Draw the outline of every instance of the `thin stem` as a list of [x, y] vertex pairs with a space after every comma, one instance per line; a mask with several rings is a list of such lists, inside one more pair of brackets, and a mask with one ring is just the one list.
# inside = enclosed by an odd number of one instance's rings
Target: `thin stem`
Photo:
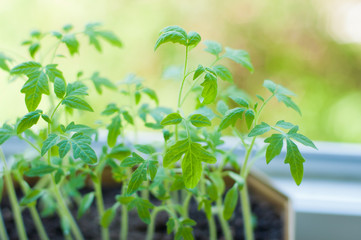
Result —
[[247, 185], [246, 183], [241, 191], [241, 201], [243, 220], [244, 224], [244, 228], [246, 240], [253, 240], [254, 238], [253, 229], [252, 225], [251, 212], [249, 199]]
[[24, 140], [26, 142], [32, 147], [39, 153], [41, 153], [40, 149], [32, 143], [32, 142], [20, 135], [18, 135], [19, 139]]
[[0, 239], [7, 240], [9, 240], [7, 232], [5, 227], [3, 218], [0, 210]]
[[[99, 218], [100, 219], [101, 219], [104, 213], [104, 204], [102, 191], [101, 182], [102, 177], [102, 173], [101, 171], [98, 175], [98, 181], [95, 181], [94, 184], [96, 200]], [[105, 228], [102, 226], [101, 225], [101, 230], [102, 240], [109, 240], [109, 227]]]
[[[41, 240], [49, 240], [43, 224], [36, 208], [35, 205], [31, 205], [27, 207], [29, 208], [29, 209], [36, 228], [38, 232], [39, 236]], [[29, 190], [29, 188], [23, 179], [20, 175], [18, 171], [16, 171], [16, 175], [21, 188], [24, 195], [26, 195]]]
[[157, 214], [161, 211], [166, 211], [169, 215], [169, 216], [173, 218], [175, 222], [175, 229], [179, 228], [178, 227], [178, 219], [174, 212], [170, 209], [165, 206], [157, 206], [159, 207], [155, 207], [151, 214], [151, 220], [149, 225], [148, 226], [147, 231], [146, 240], [154, 240], [155, 222]]
[[15, 220], [17, 230], [19, 237], [20, 240], [27, 240], [26, 230], [25, 229], [18, 201], [16, 196], [12, 178], [11, 175], [10, 170], [8, 170], [7, 164], [2, 150], [0, 147], [0, 157], [3, 163], [3, 169], [5, 180], [6, 187], [9, 195], [9, 198], [13, 212]]
[[190, 201], [192, 197], [192, 193], [188, 192], [187, 191], [187, 195], [183, 202], [183, 216], [184, 218], [188, 218], [189, 216], [188, 212]]
[[216, 204], [218, 212], [218, 217], [220, 221], [221, 226], [225, 239], [226, 240], [233, 240], [232, 233], [229, 226], [228, 222], [224, 219], [223, 214], [223, 210], [222, 199], [219, 197], [216, 202]]
[[209, 232], [209, 239], [212, 240], [217, 240], [217, 229], [215, 221], [213, 214], [212, 214], [208, 220]]
[[[120, 236], [120, 240], [127, 240], [128, 230], [128, 209], [126, 204], [122, 204], [121, 215], [121, 221]], [[127, 191], [126, 182], [123, 182], [122, 190], [122, 194], [123, 194]], [[127, 171], [127, 175], [129, 175], [129, 171]]]

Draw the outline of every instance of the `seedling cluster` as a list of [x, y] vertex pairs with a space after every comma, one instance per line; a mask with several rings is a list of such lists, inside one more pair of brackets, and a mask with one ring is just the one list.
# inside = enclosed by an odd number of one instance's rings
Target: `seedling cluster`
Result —
[[[175, 239], [193, 239], [193, 228], [198, 224], [189, 217], [189, 205], [192, 199], [198, 204], [198, 209], [205, 212], [209, 226], [209, 239], [217, 240], [215, 218], [219, 219], [224, 237], [228, 240], [234, 239], [227, 220], [231, 219], [240, 198], [245, 226], [245, 235], [248, 240], [254, 239], [246, 178], [254, 162], [260, 154], [265, 155], [267, 163], [279, 155], [285, 143], [287, 152], [284, 162], [288, 165], [297, 186], [302, 182], [304, 160], [295, 142], [314, 148], [313, 142], [300, 133], [297, 125], [281, 120], [273, 124], [262, 122], [262, 111], [274, 99], [301, 114], [299, 107], [292, 101], [293, 92], [269, 80], [264, 81], [263, 86], [269, 90], [269, 95], [263, 97], [259, 95], [252, 99], [240, 91], [234, 91], [239, 94], [230, 98], [219, 93], [218, 83], [223, 80], [230, 86], [234, 86], [232, 72], [224, 64], [231, 60], [253, 73], [253, 68], [247, 51], [224, 47], [216, 41], [204, 41], [206, 51], [211, 55], [213, 63], [189, 66], [188, 61], [194, 48], [198, 47], [202, 37], [196, 32], [188, 32], [177, 26], [163, 28], [153, 50], [161, 51], [160, 47], [167, 42], [181, 45], [185, 52], [184, 67], [177, 100], [177, 108], [173, 110], [161, 105], [155, 91], [145, 86], [142, 80], [133, 74], [117, 85], [97, 72], [88, 75], [79, 71], [74, 82], [66, 79], [56, 63], [63, 56], [58, 53], [60, 46], [65, 45], [69, 52], [69, 57], [79, 53], [79, 35], [89, 39], [89, 44], [100, 52], [104, 41], [116, 47], [122, 47], [121, 41], [112, 32], [103, 30], [99, 24], [88, 24], [82, 32], [74, 32], [72, 25], [65, 25], [61, 31], [43, 32], [33, 31], [29, 39], [22, 44], [28, 47], [30, 61], [18, 62], [6, 53], [0, 53], [0, 69], [9, 72], [11, 77], [25, 79], [21, 92], [25, 97], [25, 102], [28, 112], [13, 123], [4, 123], [0, 129], [0, 146], [13, 136], [20, 139], [36, 152], [35, 156], [19, 154], [12, 156], [14, 164], [10, 166], [1, 150], [0, 154], [3, 165], [1, 183], [5, 183], [12, 208], [19, 238], [25, 240], [27, 236], [21, 214], [21, 210], [28, 207], [41, 240], [49, 239], [43, 223], [46, 216], [57, 214], [61, 220], [61, 226], [65, 239], [84, 239], [76, 220], [82, 217], [93, 203], [97, 206], [102, 240], [110, 239], [109, 226], [117, 214], [121, 214], [120, 239], [126, 240], [128, 233], [128, 212], [135, 208], [141, 220], [148, 225], [146, 240], [153, 240], [155, 219], [160, 211], [165, 211], [169, 216], [166, 226], [168, 234], [173, 234]], [[71, 121], [74, 111], [94, 111], [88, 101], [88, 87], [93, 87], [101, 95], [105, 88], [123, 95], [129, 101], [109, 103], [101, 114], [105, 121], [97, 129]], [[105, 209], [102, 193], [102, 172], [111, 170], [113, 181], [119, 182], [119, 192], [110, 208]], [[162, 133], [164, 138], [163, 143], [145, 144], [138, 140], [138, 130], [141, 125]], [[238, 140], [230, 151], [222, 150], [222, 133], [229, 128]], [[182, 108], [186, 100], [195, 97], [194, 113], [186, 114]], [[8, 239], [3, 220], [0, 215], [0, 239]], [[17, 200], [13, 182], [17, 181], [24, 196]], [[265, 135], [265, 147], [255, 149], [256, 139]], [[90, 178], [93, 190], [85, 194], [80, 192]], [[234, 156], [235, 148], [245, 148], [245, 156]], [[224, 180], [225, 175], [235, 180], [233, 186], [226, 186]], [[107, 131], [107, 141], [98, 140], [99, 131]], [[54, 46], [50, 50], [42, 49], [45, 41], [53, 42]], [[37, 183], [31, 187], [26, 180], [37, 176]], [[70, 211], [70, 203], [78, 209], [77, 216], [73, 216]], [[42, 101], [49, 102], [49, 109], [38, 109]], [[93, 150], [94, 142], [103, 145], [100, 152]], [[45, 121], [46, 127], [42, 128], [38, 121]], [[241, 132], [236, 124], [244, 126]], [[136, 137], [129, 137], [131, 130]], [[226, 166], [233, 166], [231, 172]]]

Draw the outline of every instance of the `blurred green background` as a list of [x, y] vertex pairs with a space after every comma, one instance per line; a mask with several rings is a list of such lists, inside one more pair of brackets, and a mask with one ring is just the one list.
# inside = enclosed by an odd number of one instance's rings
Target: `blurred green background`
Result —
[[[0, 52], [10, 55], [18, 63], [29, 58], [26, 47], [20, 45], [23, 40], [27, 39], [31, 30], [38, 29], [42, 31], [58, 30], [64, 25], [70, 23], [81, 30], [87, 22], [102, 22], [105, 29], [109, 29], [116, 33], [125, 45], [121, 50], [104, 45], [102, 54], [98, 54], [93, 47], [88, 46], [86, 38], [80, 39], [80, 55], [70, 58], [59, 59], [60, 68], [69, 82], [73, 81], [79, 68], [89, 75], [96, 71], [115, 82], [125, 78], [127, 74], [132, 72], [145, 79], [145, 85], [157, 90], [160, 100], [172, 107], [176, 106], [176, 97], [179, 82], [161, 80], [162, 73], [168, 65], [183, 65], [184, 52], [182, 47], [168, 44], [154, 52], [153, 47], [159, 32], [164, 27], [170, 25], [178, 25], [189, 31], [197, 31], [204, 39], [215, 40], [233, 48], [244, 49], [249, 52], [256, 71], [252, 75], [245, 69], [229, 62], [222, 62], [232, 69], [236, 84], [251, 94], [267, 95], [261, 84], [267, 78], [285, 86], [298, 94], [294, 100], [302, 110], [302, 117], [276, 101], [271, 102], [276, 108], [265, 110], [265, 121], [273, 123], [280, 118], [300, 125], [301, 131], [313, 140], [330, 141], [361, 142], [361, 37], [360, 28], [361, 4], [354, 1], [332, 0], [275, 0], [271, 1], [259, 0], [206, 0], [190, 1], [168, 0], [50, 0], [1, 0], [0, 5]], [[0, 72], [0, 122], [12, 121], [26, 113], [23, 95], [19, 93], [23, 83], [21, 79], [9, 83], [9, 77], [6, 73]], [[101, 111], [109, 101], [124, 101], [107, 90], [101, 97], [91, 90], [92, 97], [90, 102], [96, 111]], [[190, 53], [190, 66], [196, 67], [197, 63], [210, 64], [214, 59], [203, 51], [204, 46], [201, 44]], [[80, 116], [90, 123], [96, 120], [94, 113]], [[65, 48], [59, 51], [68, 56]]]

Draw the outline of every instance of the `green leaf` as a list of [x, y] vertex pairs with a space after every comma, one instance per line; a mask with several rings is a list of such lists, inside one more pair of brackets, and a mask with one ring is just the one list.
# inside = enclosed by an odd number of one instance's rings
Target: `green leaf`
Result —
[[124, 159], [120, 165], [122, 167], [132, 167], [136, 165], [141, 164], [145, 162], [145, 160], [137, 154], [133, 152], [132, 155], [132, 157], [127, 157], [129, 158]]
[[218, 199], [218, 195], [217, 186], [214, 184], [210, 182], [207, 186], [206, 191], [212, 201], [216, 201]]
[[297, 105], [292, 101], [290, 97], [289, 97], [285, 95], [277, 94], [275, 95], [278, 100], [278, 101], [283, 102], [286, 106], [291, 108], [298, 112], [302, 116], [301, 111]]
[[317, 148], [311, 140], [305, 136], [301, 134], [297, 133], [290, 133], [292, 134], [287, 134], [289, 138], [292, 138], [297, 141], [306, 146], [313, 147], [311, 148], [317, 149]]
[[149, 145], [143, 145], [137, 144], [133, 146], [140, 152], [147, 154], [152, 154], [156, 152], [156, 150], [153, 146]]
[[43, 165], [36, 167], [32, 168], [23, 174], [29, 177], [41, 177], [47, 174], [49, 174], [55, 171], [58, 168], [55, 168], [49, 165]]
[[210, 179], [211, 179], [211, 180], [215, 185], [217, 187], [217, 191], [219, 195], [223, 195], [223, 194], [225, 190], [225, 183], [223, 177], [221, 175], [214, 172], [212, 172], [208, 174]]
[[207, 40], [203, 42], [206, 46], [207, 48], [204, 50], [216, 56], [218, 56], [222, 51], [222, 45], [219, 43], [215, 41]]
[[79, 43], [76, 38], [74, 34], [68, 34], [64, 35], [61, 41], [65, 43], [69, 51], [70, 55], [75, 55], [73, 54], [78, 53]]
[[141, 164], [133, 173], [130, 180], [128, 185], [127, 194], [130, 195], [137, 191], [143, 182], [147, 180], [147, 171], [146, 164]]
[[88, 164], [93, 164], [97, 163], [97, 157], [95, 152], [90, 146], [91, 139], [81, 133], [76, 133], [70, 138], [71, 142], [73, 151], [73, 155], [74, 159], [80, 158], [83, 161]]
[[302, 181], [303, 175], [303, 162], [305, 162], [305, 160], [302, 156], [298, 149], [297, 145], [289, 139], [287, 139], [287, 152], [286, 157], [283, 163], [290, 164], [290, 170], [294, 180], [297, 185], [300, 185]]
[[41, 100], [42, 94], [50, 95], [49, 94], [49, 89], [48, 78], [46, 74], [42, 71], [37, 71], [27, 74], [28, 78], [28, 79], [23, 86], [20, 92], [25, 94], [25, 100], [28, 111], [34, 111], [38, 106]]
[[198, 65], [197, 69], [195, 71], [193, 76], [193, 80], [197, 79], [201, 74], [205, 72], [205, 68], [201, 65]]
[[101, 113], [101, 115], [105, 115], [108, 116], [113, 114], [116, 113], [120, 112], [120, 109], [115, 105], [117, 104], [111, 103], [107, 105], [105, 110]]
[[157, 105], [159, 104], [159, 101], [155, 91], [149, 88], [143, 88], [142, 91], [143, 93], [147, 94], [150, 99], [154, 100]]
[[95, 48], [99, 51], [101, 51], [101, 47], [100, 43], [98, 39], [100, 37], [107, 41], [108, 42], [112, 45], [118, 47], [122, 47], [122, 43], [114, 33], [107, 31], [100, 31], [96, 29], [96, 28], [102, 24], [99, 23], [90, 23], [86, 25], [84, 33], [85, 34], [89, 37], [89, 41], [90, 45], [94, 45]]
[[30, 204], [34, 202], [41, 197], [44, 193], [44, 191], [39, 189], [32, 189], [28, 191], [25, 196], [21, 199], [20, 204], [21, 206], [25, 206]]
[[111, 124], [107, 126], [108, 131], [107, 142], [110, 147], [114, 147], [116, 143], [117, 139], [121, 132], [120, 130], [121, 128], [121, 120], [119, 115], [116, 115], [116, 116], [112, 118], [112, 120]]
[[160, 124], [164, 126], [171, 125], [173, 125], [181, 123], [183, 118], [181, 116], [179, 113], [172, 113], [168, 115], [161, 121], [161, 123]]
[[94, 111], [90, 105], [84, 100], [78, 97], [74, 96], [67, 96], [62, 102], [62, 104], [67, 106], [68, 107], [76, 109], [89, 111], [92, 112]]
[[286, 129], [290, 129], [294, 127], [295, 125], [291, 123], [287, 122], [283, 121], [285, 120], [281, 120], [277, 122], [275, 126], [280, 127]]
[[211, 126], [211, 121], [206, 117], [200, 114], [193, 114], [189, 119], [192, 124], [197, 127], [200, 127]]
[[230, 59], [240, 64], [246, 68], [251, 72], [255, 71], [250, 60], [249, 54], [246, 51], [242, 50], [237, 50], [227, 47], [225, 48], [226, 52], [222, 57], [225, 57]]
[[214, 156], [214, 155], [205, 150], [199, 143], [192, 142], [188, 151], [195, 155], [200, 161], [207, 163], [212, 164], [216, 163], [217, 159]]
[[55, 31], [52, 31], [51, 34], [56, 37], [56, 38], [60, 40], [61, 39], [63, 35], [59, 32]]
[[186, 187], [191, 189], [197, 186], [202, 174], [202, 165], [200, 159], [191, 151], [187, 151], [182, 161], [181, 167], [182, 167], [183, 176], [184, 182]]
[[192, 228], [187, 226], [186, 227], [182, 226], [180, 227], [179, 228], [177, 234], [176, 232], [175, 240], [180, 240], [182, 238], [185, 240], [194, 240], [194, 238], [192, 232]]
[[109, 79], [102, 77], [99, 76], [99, 72], [95, 72], [90, 78], [90, 79], [93, 83], [95, 87], [97, 92], [100, 94], [102, 94], [102, 86], [106, 87], [110, 89], [114, 90], [118, 89], [116, 87]]
[[34, 58], [34, 57], [36, 53], [36, 51], [37, 53], [40, 47], [40, 44], [38, 43], [34, 43], [32, 44], [31, 44], [29, 48], [29, 52], [31, 57]]
[[237, 120], [242, 118], [243, 113], [245, 110], [245, 108], [236, 108], [229, 110], [226, 112], [224, 117], [221, 122], [219, 126], [218, 131], [220, 131], [226, 128], [231, 125], [234, 126]]
[[28, 75], [34, 72], [36, 72], [40, 70], [42, 66], [40, 65], [42, 64], [32, 61], [28, 61], [30, 62], [25, 62], [18, 65], [11, 69], [10, 73], [13, 74], [23, 74]]
[[54, 82], [54, 92], [58, 98], [62, 99], [64, 97], [66, 90], [66, 83], [64, 79], [57, 77], [55, 77]]
[[113, 147], [109, 154], [108, 155], [109, 158], [114, 158], [120, 160], [122, 160], [127, 157], [131, 154], [131, 152], [129, 148], [122, 145], [118, 145], [114, 147]]
[[45, 114], [41, 114], [42, 119], [48, 123], [52, 123], [52, 122], [49, 116]]
[[245, 113], [245, 118], [248, 129], [252, 126], [253, 121], [255, 117], [255, 114], [253, 110], [252, 109], [248, 109]]
[[3, 124], [3, 126], [4, 127], [0, 128], [0, 145], [1, 145], [5, 142], [12, 136], [16, 135], [16, 133], [15, 133], [13, 128], [9, 125], [7, 124]]
[[151, 161], [153, 160], [149, 161], [148, 160], [148, 165], [147, 172], [151, 180], [153, 181], [157, 173], [158, 169], [158, 162], [156, 161]]
[[248, 108], [249, 106], [249, 102], [245, 99], [241, 97], [231, 97], [232, 100], [241, 106], [246, 107], [244, 108]]
[[181, 28], [177, 26], [169, 26], [171, 27], [167, 27], [162, 30], [161, 29], [161, 34], [156, 42], [154, 49], [155, 52], [159, 46], [165, 43], [170, 42], [177, 43], [181, 44], [185, 46], [187, 45], [187, 39], [188, 37], [186, 32]]
[[238, 200], [238, 190], [236, 185], [234, 185], [227, 193], [225, 197], [224, 203], [223, 216], [225, 220], [229, 220], [232, 217], [233, 213], [235, 210]]
[[122, 43], [118, 37], [113, 33], [109, 31], [97, 31], [96, 33], [105, 40], [112, 45], [118, 47], [122, 47]]
[[12, 61], [12, 59], [2, 53], [0, 53], [0, 68], [4, 70], [5, 71], [9, 72], [10, 70], [10, 69], [7, 63]]
[[76, 82], [70, 83], [68, 85], [66, 91], [66, 96], [71, 96], [84, 95], [88, 95], [87, 91], [88, 89], [88, 87], [86, 85], [79, 81], [74, 81]]
[[212, 103], [216, 99], [217, 93], [217, 79], [213, 74], [207, 73], [206, 74], [204, 78], [204, 82], [200, 84], [203, 88], [202, 93], [201, 95], [204, 99], [202, 103], [204, 104], [208, 104]]
[[66, 154], [70, 151], [71, 147], [71, 142], [67, 140], [64, 140], [60, 141], [57, 145], [59, 148], [59, 156], [62, 158], [64, 158]]
[[228, 82], [233, 83], [233, 77], [230, 71], [229, 70], [229, 69], [222, 65], [217, 65], [213, 67], [213, 69], [216, 73], [218, 77], [219, 77], [223, 80]]
[[128, 208], [131, 209], [135, 207], [137, 209], [138, 215], [143, 222], [147, 224], [150, 224], [150, 212], [149, 210], [154, 208], [153, 204], [151, 203], [147, 200], [140, 198], [138, 198], [138, 197], [134, 199], [129, 203]]
[[228, 174], [236, 183], [238, 186], [238, 188], [243, 187], [245, 183], [245, 179], [238, 174], [234, 173], [236, 172], [229, 171]]
[[164, 154], [163, 163], [164, 167], [168, 167], [172, 164], [178, 161], [183, 155], [187, 150], [189, 147], [189, 143], [188, 139], [184, 139], [186, 140], [181, 140], [177, 142], [173, 145], [167, 149], [165, 156]]
[[42, 112], [42, 110], [35, 110], [37, 111], [30, 112], [23, 117], [20, 121], [17, 127], [17, 134], [19, 134], [23, 132], [31, 127], [37, 123], [39, 119]]
[[54, 179], [56, 184], [58, 184], [60, 181], [62, 177], [63, 175], [64, 177], [64, 171], [62, 169], [58, 169], [55, 174]]
[[41, 149], [41, 156], [43, 156], [54, 146], [55, 146], [60, 138], [57, 134], [53, 133], [51, 134], [49, 134], [47, 139], [43, 142], [43, 145]]
[[286, 88], [278, 84], [275, 84], [273, 81], [269, 80], [265, 80], [263, 86], [265, 87], [271, 92], [275, 94], [277, 94], [289, 96], [295, 96], [295, 94], [293, 92]]
[[266, 160], [267, 164], [275, 157], [279, 155], [281, 152], [283, 145], [284, 135], [280, 134], [272, 134], [272, 135], [264, 140], [264, 142], [269, 143], [269, 144], [266, 151]]
[[256, 136], [261, 135], [271, 130], [271, 127], [266, 123], [262, 122], [262, 123], [255, 126], [248, 135], [248, 137], [252, 137]]
[[168, 235], [172, 233], [175, 228], [175, 222], [174, 218], [169, 218], [166, 224], [167, 228], [167, 233]]
[[116, 209], [118, 209], [114, 206], [110, 208], [109, 208], [106, 210], [101, 218], [100, 225], [104, 228], [108, 228], [111, 223], [114, 219], [116, 213]]
[[122, 113], [125, 120], [132, 125], [134, 125], [134, 121], [132, 116], [130, 115], [128, 111], [123, 111]]
[[89, 192], [91, 193], [86, 194], [82, 199], [78, 209], [77, 216], [78, 219], [82, 217], [84, 214], [90, 207], [94, 199], [94, 192]]
[[196, 32], [190, 31], [188, 34], [188, 44], [187, 42], [188, 47], [189, 47], [193, 48], [197, 46], [201, 40], [201, 36]]
[[221, 100], [217, 102], [217, 107], [216, 107], [218, 112], [222, 114], [223, 115], [227, 114], [226, 113], [229, 109], [226, 103], [222, 100]]
[[117, 199], [118, 202], [122, 204], [127, 205], [134, 199], [136, 198], [132, 196], [127, 196], [117, 195], [116, 199]]

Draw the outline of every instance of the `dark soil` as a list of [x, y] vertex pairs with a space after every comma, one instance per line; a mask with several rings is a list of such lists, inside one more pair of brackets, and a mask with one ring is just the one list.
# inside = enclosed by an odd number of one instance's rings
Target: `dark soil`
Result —
[[[257, 195], [251, 193], [251, 201], [252, 211], [254, 215], [254, 220], [256, 224], [255, 237], [258, 240], [278, 240], [283, 239], [283, 220], [280, 213], [274, 207]], [[78, 222], [86, 240], [101, 240], [100, 234], [99, 219], [94, 201], [90, 209]], [[207, 219], [203, 212], [197, 210], [197, 205], [195, 201], [192, 201], [190, 207], [190, 218], [196, 221], [197, 225], [194, 228], [194, 235], [196, 240], [207, 240], [209, 237]], [[128, 239], [144, 240], [147, 227], [139, 218], [136, 211], [129, 212], [129, 230]], [[0, 206], [10, 240], [18, 239], [12, 212], [8, 199], [5, 196]], [[52, 216], [43, 219], [43, 223], [51, 240], [59, 240], [64, 239], [62, 235], [62, 231], [60, 227], [60, 222], [57, 216]], [[240, 206], [238, 206], [230, 222], [234, 239], [239, 240], [244, 239], [242, 213], [241, 215]], [[160, 239], [169, 240], [173, 239], [173, 235], [167, 235], [166, 230], [166, 223], [168, 219], [168, 215], [164, 212], [160, 212], [157, 217], [156, 232], [153, 239], [162, 240]], [[38, 240], [39, 238], [31, 217], [29, 210], [25, 209], [22, 213], [24, 224], [25, 224], [29, 240]], [[116, 194], [119, 194], [119, 188], [103, 188], [104, 200], [106, 208], [110, 206], [114, 203]], [[116, 217], [110, 227], [110, 238], [119, 240], [120, 218]], [[217, 218], [216, 219], [218, 230], [218, 239], [223, 239], [221, 228]], [[76, 209], [72, 212], [76, 217]]]

